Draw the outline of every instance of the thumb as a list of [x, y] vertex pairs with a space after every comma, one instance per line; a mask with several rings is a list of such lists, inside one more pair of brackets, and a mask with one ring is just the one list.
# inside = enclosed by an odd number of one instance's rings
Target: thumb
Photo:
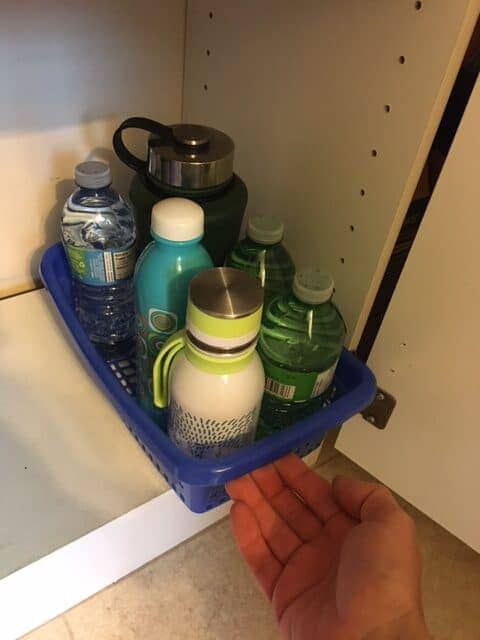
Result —
[[337, 503], [341, 507], [350, 515], [358, 520], [381, 521], [389, 520], [392, 516], [401, 510], [392, 494], [385, 486], [375, 483], [369, 483], [351, 477], [343, 476], [337, 476], [332, 483], [332, 487], [333, 495]]

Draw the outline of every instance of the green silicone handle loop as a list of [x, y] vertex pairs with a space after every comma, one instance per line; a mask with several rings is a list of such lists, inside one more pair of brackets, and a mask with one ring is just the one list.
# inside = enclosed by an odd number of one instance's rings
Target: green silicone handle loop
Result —
[[168, 398], [169, 394], [168, 383], [170, 370], [173, 360], [179, 351], [185, 347], [185, 335], [183, 330], [175, 333], [164, 345], [156, 357], [153, 368], [153, 398], [155, 406], [159, 408], [164, 408], [168, 406]]

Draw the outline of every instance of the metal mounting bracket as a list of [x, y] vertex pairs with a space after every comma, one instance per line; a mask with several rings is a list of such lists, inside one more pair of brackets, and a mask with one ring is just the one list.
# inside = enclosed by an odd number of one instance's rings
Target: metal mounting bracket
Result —
[[379, 429], [384, 429], [387, 425], [391, 415], [396, 405], [396, 399], [386, 391], [378, 387], [375, 398], [373, 401], [361, 414], [364, 419]]

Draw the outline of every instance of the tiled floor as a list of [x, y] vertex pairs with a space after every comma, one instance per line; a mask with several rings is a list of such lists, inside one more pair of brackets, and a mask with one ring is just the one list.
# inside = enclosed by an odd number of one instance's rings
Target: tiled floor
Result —
[[[26, 636], [24, 640], [215, 640], [278, 640], [279, 636], [271, 612], [250, 578], [237, 552], [229, 530], [229, 523], [224, 521], [156, 560], [38, 630]], [[435, 640], [480, 640], [480, 556], [416, 510], [406, 507], [416, 520], [424, 558], [424, 597], [427, 619]], [[321, 473], [329, 479], [341, 472], [368, 478], [366, 473], [339, 454], [321, 467]]]

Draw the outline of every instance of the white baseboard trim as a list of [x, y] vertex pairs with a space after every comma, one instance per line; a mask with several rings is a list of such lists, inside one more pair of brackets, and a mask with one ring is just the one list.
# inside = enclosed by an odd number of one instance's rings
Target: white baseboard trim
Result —
[[0, 600], [2, 612], [0, 619], [0, 637], [4, 640], [15, 640], [62, 613], [184, 541], [224, 517], [229, 511], [229, 503], [201, 515], [194, 514], [186, 508], [173, 491], [169, 490], [163, 494], [0, 580]]

